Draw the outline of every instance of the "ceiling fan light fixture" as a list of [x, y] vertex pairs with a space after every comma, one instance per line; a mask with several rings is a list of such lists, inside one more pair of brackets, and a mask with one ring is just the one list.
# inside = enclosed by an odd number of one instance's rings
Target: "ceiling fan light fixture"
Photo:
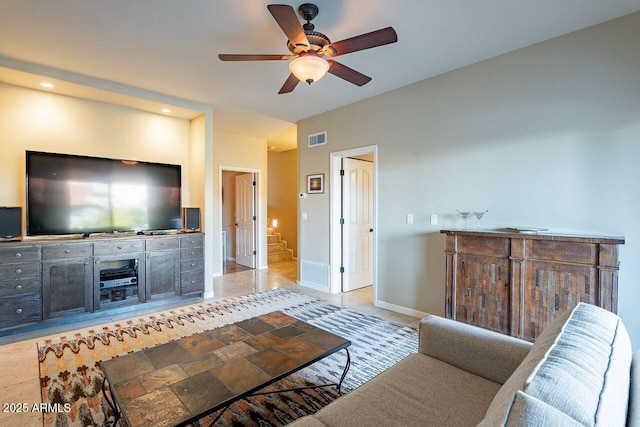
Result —
[[300, 57], [299, 57], [290, 62], [289, 67], [290, 71], [299, 80], [310, 84], [321, 79], [327, 72], [330, 66], [326, 60], [318, 56], [312, 55], [305, 55]]

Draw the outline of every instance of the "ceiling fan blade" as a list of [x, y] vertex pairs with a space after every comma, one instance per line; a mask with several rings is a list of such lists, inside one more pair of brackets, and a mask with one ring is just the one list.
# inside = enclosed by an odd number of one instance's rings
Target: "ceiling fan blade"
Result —
[[225, 61], [249, 61], [272, 60], [287, 60], [291, 59], [295, 57], [295, 55], [283, 54], [284, 55], [274, 54], [265, 54], [267, 55], [259, 54], [219, 54], [218, 56], [220, 60]]
[[330, 73], [345, 80], [358, 86], [363, 86], [373, 79], [359, 72], [336, 61], [328, 60], [330, 67], [328, 71]]
[[343, 40], [330, 44], [324, 48], [324, 53], [329, 56], [336, 56], [367, 49], [384, 45], [397, 42], [397, 35], [395, 31], [392, 27], [388, 27], [382, 29]]
[[293, 8], [288, 5], [273, 4], [266, 6], [285, 34], [293, 45], [303, 47], [305, 51], [310, 48], [310, 44]]
[[295, 77], [296, 76], [292, 73], [291, 73], [283, 85], [278, 93], [279, 94], [283, 94], [292, 92], [295, 88], [299, 82], [299, 79]]

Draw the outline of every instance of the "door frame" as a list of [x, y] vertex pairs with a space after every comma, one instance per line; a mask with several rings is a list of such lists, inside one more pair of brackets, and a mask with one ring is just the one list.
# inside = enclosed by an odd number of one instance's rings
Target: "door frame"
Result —
[[[256, 225], [255, 233], [256, 263], [255, 269], [263, 269], [266, 264], [266, 222], [264, 228], [262, 222], [262, 214], [261, 209], [262, 197], [260, 189], [261, 181], [261, 172], [259, 169], [235, 167], [231, 166], [225, 166], [221, 165], [218, 172], [219, 192], [218, 223], [217, 225], [219, 232], [220, 239], [218, 245], [222, 244], [221, 234], [222, 226], [222, 188], [223, 182], [222, 177], [223, 171], [246, 173], [251, 173], [255, 175], [256, 185], [254, 189]], [[221, 269], [221, 274], [224, 269], [224, 260], [222, 260]], [[222, 254], [219, 256], [222, 258]]]
[[331, 279], [330, 292], [333, 294], [342, 292], [342, 273], [340, 273], [340, 269], [342, 262], [342, 232], [340, 223], [342, 196], [342, 188], [340, 176], [341, 162], [343, 157], [350, 157], [368, 154], [373, 154], [373, 224], [374, 231], [373, 254], [373, 304], [377, 305], [378, 298], [377, 294], [378, 264], [378, 145], [371, 145], [362, 147], [330, 153], [330, 183], [331, 187], [330, 206], [330, 251]]

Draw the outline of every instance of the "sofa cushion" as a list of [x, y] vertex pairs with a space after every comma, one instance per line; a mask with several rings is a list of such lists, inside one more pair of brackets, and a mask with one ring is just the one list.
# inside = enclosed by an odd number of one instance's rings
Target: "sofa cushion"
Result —
[[425, 354], [472, 373], [502, 384], [509, 378], [524, 359], [532, 347], [531, 343], [509, 336], [475, 326], [432, 315], [422, 319], [420, 324], [419, 347], [419, 352]]
[[470, 373], [431, 357], [419, 353], [411, 355], [365, 384], [335, 401], [317, 413], [315, 417], [324, 424], [337, 427], [373, 425], [378, 426], [444, 426], [451, 427], [476, 425], [483, 417], [493, 397], [500, 387], [499, 384]]
[[545, 329], [527, 357], [496, 395], [481, 425], [504, 425], [510, 408], [511, 396], [520, 390], [556, 408], [584, 425], [625, 426], [628, 399], [631, 356], [631, 346], [629, 337], [619, 317], [597, 306], [581, 303], [566, 312], [555, 322]]
[[581, 424], [552, 406], [545, 403], [521, 391], [517, 391], [515, 395], [506, 420], [506, 427], [541, 426], [568, 427], [583, 427]]

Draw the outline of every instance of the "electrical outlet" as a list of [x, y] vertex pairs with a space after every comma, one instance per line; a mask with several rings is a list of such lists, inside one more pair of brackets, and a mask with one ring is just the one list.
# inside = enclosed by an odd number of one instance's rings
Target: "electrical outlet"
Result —
[[413, 224], [414, 222], [414, 218], [413, 214], [407, 214], [406, 217], [406, 223], [409, 224]]

